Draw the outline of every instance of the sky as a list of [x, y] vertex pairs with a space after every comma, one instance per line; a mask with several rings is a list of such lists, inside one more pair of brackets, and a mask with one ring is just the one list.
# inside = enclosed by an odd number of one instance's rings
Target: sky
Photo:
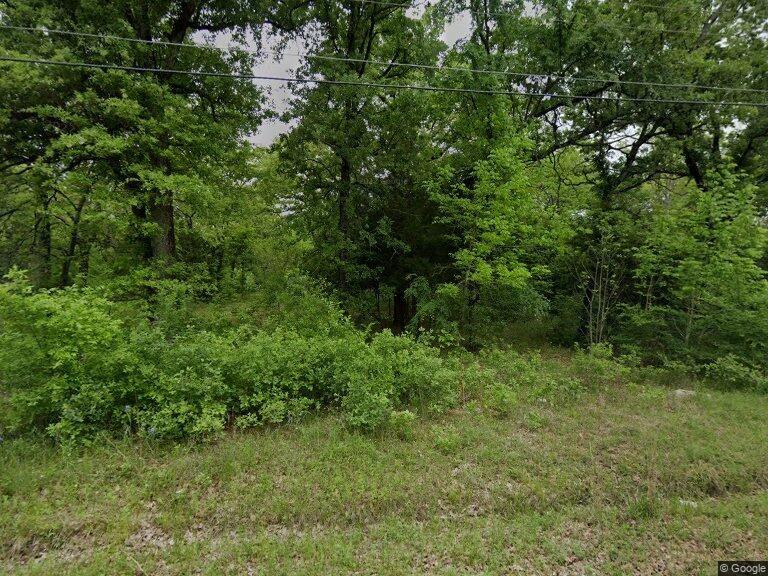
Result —
[[[280, 58], [269, 55], [254, 69], [254, 74], [260, 75], [286, 77], [295, 76], [295, 69], [301, 63], [301, 58], [296, 55], [303, 52], [301, 40], [289, 42]], [[261, 146], [270, 146], [278, 136], [288, 131], [291, 126], [277, 119], [271, 119], [264, 122], [257, 133], [249, 139], [256, 145]], [[279, 114], [286, 111], [291, 94], [289, 88], [285, 83], [270, 82], [263, 84], [267, 90], [268, 105], [271, 109]], [[468, 13], [462, 13], [446, 26], [441, 37], [446, 44], [451, 46], [457, 41], [467, 36], [470, 29], [470, 17]], [[220, 47], [225, 48], [229, 45], [229, 38], [225, 34], [215, 39], [215, 44]], [[265, 48], [270, 49], [270, 42], [264, 42]]]

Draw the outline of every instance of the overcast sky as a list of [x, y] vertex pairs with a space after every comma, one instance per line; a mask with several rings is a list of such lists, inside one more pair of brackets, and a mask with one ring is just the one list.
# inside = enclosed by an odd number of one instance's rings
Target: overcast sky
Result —
[[[295, 76], [295, 69], [302, 59], [295, 54], [303, 53], [304, 49], [300, 41], [292, 41], [286, 48], [282, 57], [278, 58], [268, 55], [254, 70], [255, 74], [271, 76], [288, 77]], [[253, 143], [262, 146], [269, 146], [281, 134], [287, 131], [290, 126], [280, 121], [275, 119], [266, 121], [262, 124], [258, 132], [250, 139]], [[275, 111], [280, 113], [285, 111], [290, 97], [290, 89], [285, 83], [271, 82], [265, 82], [264, 86], [267, 91], [270, 107]], [[467, 36], [470, 29], [470, 18], [468, 13], [463, 13], [457, 17], [447, 26], [441, 37], [450, 47], [458, 40]], [[229, 40], [228, 36], [218, 37], [215, 43], [221, 47], [227, 47]]]

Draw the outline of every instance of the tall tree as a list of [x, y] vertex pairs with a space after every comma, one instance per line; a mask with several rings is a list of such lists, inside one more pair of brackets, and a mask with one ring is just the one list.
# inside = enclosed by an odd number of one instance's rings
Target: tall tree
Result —
[[425, 74], [417, 68], [402, 66], [394, 63], [433, 64], [442, 45], [437, 39], [439, 29], [430, 25], [429, 19], [409, 16], [403, 7], [347, 0], [315, 2], [307, 15], [307, 25], [314, 35], [304, 35], [312, 50], [300, 73], [354, 85], [308, 86], [297, 89], [290, 115], [298, 123], [281, 145], [282, 155], [291, 171], [299, 175], [300, 188], [292, 206], [315, 240], [319, 269], [343, 290], [372, 289], [378, 296], [384, 283], [394, 290], [393, 315], [396, 330], [401, 330], [407, 320], [405, 297], [408, 276], [425, 256], [418, 251], [432, 221], [428, 199], [416, 186], [420, 173], [429, 168], [430, 144], [425, 128], [428, 101], [425, 95], [409, 91], [365, 88], [354, 83], [405, 84], [421, 79]]
[[[35, 66], [24, 63], [6, 65], [1, 87], [4, 112], [2, 116], [3, 178], [16, 193], [3, 198], [6, 215], [17, 226], [33, 230], [33, 238], [25, 239], [26, 231], [6, 228], [30, 253], [42, 285], [51, 284], [55, 244], [61, 244], [61, 283], [70, 282], [74, 257], [86, 237], [79, 232], [83, 222], [92, 220], [91, 212], [108, 207], [112, 219], [126, 224], [125, 230], [134, 239], [114, 237], [121, 227], [112, 226], [99, 241], [112, 246], [122, 242], [143, 261], [174, 260], [178, 253], [178, 213], [214, 200], [235, 171], [234, 165], [244, 163], [245, 137], [256, 129], [262, 116], [262, 94], [254, 84], [223, 76], [200, 76], [151, 71], [155, 69], [210, 72], [249, 72], [255, 57], [242, 49], [230, 52], [192, 47], [193, 34], [228, 32], [242, 44], [247, 28], [257, 28], [266, 17], [263, 8], [250, 2], [191, 0], [153, 2], [72, 0], [64, 3], [36, 0], [14, 3], [4, 10], [3, 21], [18, 26], [47, 27], [94, 35], [42, 34], [27, 30], [2, 30], [0, 42], [8, 56], [150, 69], [146, 72], [77, 67]], [[88, 186], [80, 185], [84, 179], [98, 183], [102, 201], [96, 202]], [[18, 222], [33, 218], [33, 227]]]

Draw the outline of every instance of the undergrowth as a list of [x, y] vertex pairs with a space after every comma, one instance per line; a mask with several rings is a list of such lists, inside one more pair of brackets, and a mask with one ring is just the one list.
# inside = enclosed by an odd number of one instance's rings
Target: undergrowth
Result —
[[[631, 356], [617, 358], [608, 344], [573, 350], [565, 363], [533, 351], [523, 354], [507, 349], [487, 349], [478, 354], [440, 350], [406, 334], [368, 333], [353, 326], [334, 302], [300, 278], [258, 305], [259, 315], [242, 306], [224, 323], [189, 309], [174, 289], [170, 294], [155, 286], [153, 310], [118, 302], [107, 290], [75, 289], [33, 291], [19, 274], [0, 287], [0, 370], [2, 434], [42, 431], [64, 444], [88, 443], [101, 435], [122, 436], [135, 434], [157, 440], [211, 437], [232, 426], [239, 429], [299, 421], [312, 412], [325, 409], [339, 410], [350, 428], [368, 432], [389, 427], [405, 438], [416, 416], [439, 413], [460, 404], [501, 417], [509, 416], [521, 402], [534, 401], [555, 404], [571, 401], [585, 391], [620, 385], [629, 380], [659, 382], [669, 372], [642, 366]], [[715, 388], [766, 390], [765, 377], [728, 356], [704, 368], [704, 382]]]

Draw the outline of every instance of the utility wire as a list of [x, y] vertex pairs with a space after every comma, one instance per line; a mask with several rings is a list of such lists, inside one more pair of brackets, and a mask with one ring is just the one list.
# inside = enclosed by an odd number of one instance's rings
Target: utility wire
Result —
[[[688, 29], [670, 29], [666, 28], [660, 29], [652, 27], [642, 26], [622, 26], [610, 25], [598, 21], [597, 25], [605, 28], [612, 29], [638, 31], [647, 31], [660, 33], [683, 34], [699, 36], [722, 36], [722, 32], [714, 31], [699, 31]], [[348, 0], [352, 2], [367, 3], [386, 6], [405, 8], [418, 7], [418, 1], [412, 5], [399, 3], [387, 2], [383, 0]], [[645, 6], [653, 8], [668, 8], [667, 4], [644, 4], [629, 2], [629, 6]], [[492, 17], [507, 16], [510, 12], [495, 10], [497, 11], [487, 11], [485, 14]], [[599, 8], [608, 7], [610, 8], [619, 7], [607, 2], [599, 2], [593, 6]], [[461, 9], [461, 11], [473, 11], [473, 7], [468, 6]]]
[[761, 89], [704, 85], [689, 83], [668, 83], [648, 81], [637, 81], [603, 78], [573, 76], [544, 73], [534, 73], [507, 71], [449, 66], [444, 66], [398, 62], [335, 56], [294, 53], [284, 53], [288, 55], [297, 56], [312, 59], [370, 64], [431, 70], [507, 76], [522, 78], [570, 80], [621, 85], [628, 85], [662, 87], [687, 88], [730, 92], [746, 92], [764, 94], [768, 94], [768, 89]]
[[[745, 92], [761, 94], [768, 94], [768, 90], [751, 88], [704, 85], [689, 83], [674, 83], [624, 80], [605, 78], [572, 76], [544, 73], [536, 73], [492, 70], [481, 68], [470, 68], [422, 64], [327, 55], [286, 52], [279, 54], [301, 57], [316, 60], [361, 63], [386, 66], [403, 67], [426, 70], [457, 72], [538, 79], [556, 79], [570, 81], [580, 81], [621, 85], [700, 89], [729, 92]], [[0, 24], [0, 29], [23, 31], [107, 40], [123, 41], [135, 43], [203, 50], [210, 50], [226, 53], [235, 52], [230, 49], [209, 45], [131, 38], [108, 34], [89, 33], [85, 32], [24, 26], [4, 25]], [[236, 51], [258, 56], [258, 51], [238, 49]], [[264, 50], [261, 52], [278, 55], [278, 51]]]
[[388, 6], [394, 7], [407, 8], [418, 8], [421, 2], [417, 1], [413, 3], [393, 3], [384, 1], [374, 0], [350, 0], [351, 2], [355, 2], [363, 4], [368, 4]]
[[[601, 7], [622, 8], [626, 10], [628, 7], [638, 7], [659, 8], [666, 9], [672, 7], [671, 3], [652, 3], [640, 1], [625, 0], [617, 3], [613, 3], [608, 1], [597, 2], [592, 6]], [[347, 1], [363, 4], [370, 4], [388, 6], [402, 8], [416, 8], [423, 7], [425, 8], [437, 6], [440, 2], [434, 2], [419, 0], [412, 3], [402, 3], [388, 2], [384, 0], [349, 0]], [[506, 14], [506, 12], [492, 12], [488, 14]], [[468, 6], [461, 9], [465, 11], [473, 9]], [[620, 4], [627, 4], [626, 8]], [[508, 7], [514, 8], [516, 6], [512, 5]], [[533, 8], [538, 8], [535, 4]], [[579, 7], [584, 5], [582, 2]], [[532, 5], [534, 0], [531, 0]]]
[[[603, 22], [597, 22], [596, 25], [604, 29], [612, 30], [637, 31], [645, 31], [659, 33], [688, 34], [698, 36], [717, 36], [722, 37], [723, 32], [689, 30], [660, 28], [641, 26], [618, 26]], [[382, 1], [374, 1], [379, 5], [387, 5], [397, 7], [410, 7], [405, 4], [390, 3]], [[487, 16], [498, 16], [509, 15], [509, 12], [489, 12]], [[375, 0], [351, 0], [362, 2], [371, 2]], [[24, 28], [34, 30], [34, 27], [17, 27], [20, 29]], [[0, 25], [0, 27], [7, 28], [15, 28], [10, 26], [4, 26]], [[463, 11], [468, 11], [472, 9], [467, 7]], [[48, 30], [52, 32], [56, 32], [52, 29]], [[602, 6], [607, 4], [599, 4]]]
[[[412, 3], [395, 3], [382, 0], [349, 0], [347, 1], [365, 4], [373, 4], [388, 5], [396, 7], [414, 8], [423, 6], [426, 7], [431, 7], [435, 6], [439, 3], [421, 0], [417, 0]], [[671, 6], [671, 3], [653, 3], [637, 0], [620, 0], [618, 4], [626, 4], [633, 7], [637, 6], [644, 7], [667, 8]], [[609, 6], [613, 7], [617, 5], [607, 1], [595, 2], [595, 6]], [[534, 0], [530, 0], [532, 4]], [[624, 7], [619, 5], [618, 7]], [[467, 11], [469, 8], [465, 8]]]
[[768, 102], [724, 101], [691, 100], [685, 99], [643, 98], [621, 96], [583, 95], [573, 94], [481, 89], [464, 88], [414, 84], [394, 84], [378, 82], [362, 82], [356, 81], [273, 76], [250, 74], [242, 74], [208, 71], [200, 71], [105, 64], [82, 62], [73, 62], [0, 56], [0, 61], [77, 68], [86, 68], [106, 70], [117, 70], [133, 72], [147, 72], [163, 74], [176, 74], [193, 76], [272, 81], [291, 83], [304, 83], [391, 89], [418, 90], [425, 91], [532, 97], [557, 98], [572, 100], [583, 100], [620, 101], [711, 106], [743, 106], [768, 107]]

